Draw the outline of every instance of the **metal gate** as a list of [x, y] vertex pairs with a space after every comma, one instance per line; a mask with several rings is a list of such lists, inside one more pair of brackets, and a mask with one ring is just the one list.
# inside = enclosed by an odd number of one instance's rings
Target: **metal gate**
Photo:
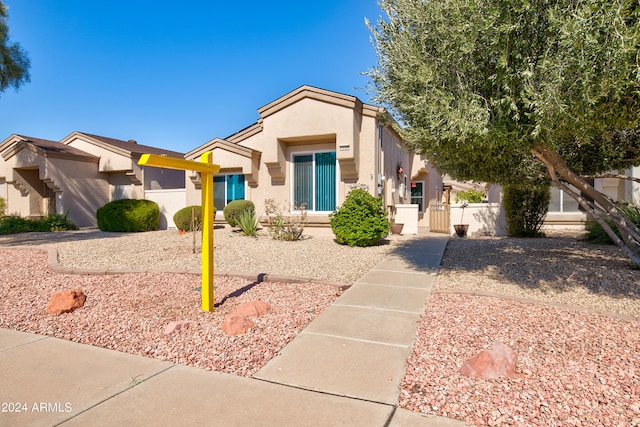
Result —
[[432, 232], [450, 234], [450, 204], [437, 204], [433, 205], [429, 208], [430, 230]]

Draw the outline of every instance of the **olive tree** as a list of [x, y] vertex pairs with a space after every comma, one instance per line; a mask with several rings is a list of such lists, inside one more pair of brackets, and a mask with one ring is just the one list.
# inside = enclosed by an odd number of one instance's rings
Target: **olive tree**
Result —
[[[640, 3], [636, 0], [380, 0], [379, 5], [384, 14], [376, 23], [368, 22], [377, 56], [377, 65], [367, 72], [375, 100], [385, 106], [402, 125], [399, 131], [415, 151], [428, 156], [441, 171], [463, 180], [471, 179], [506, 184], [527, 179], [546, 179], [572, 197], [599, 222], [633, 262], [640, 266], [640, 230], [621, 213], [614, 202], [593, 187], [586, 178], [623, 170], [640, 164]], [[622, 238], [616, 236], [603, 217], [610, 218], [621, 232]], [[621, 173], [608, 176], [626, 177]]]
[[9, 29], [7, 23], [7, 8], [1, 0], [0, 3], [0, 93], [11, 87], [17, 88], [30, 79], [29, 73], [30, 61], [27, 54], [18, 43], [12, 43], [9, 38]]

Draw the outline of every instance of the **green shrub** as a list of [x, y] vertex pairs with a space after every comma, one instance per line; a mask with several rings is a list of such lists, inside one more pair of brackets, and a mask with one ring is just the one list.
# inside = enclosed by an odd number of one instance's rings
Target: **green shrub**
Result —
[[455, 195], [454, 199], [455, 203], [460, 203], [466, 201], [469, 203], [482, 203], [484, 199], [485, 193], [472, 188], [468, 190], [458, 191]]
[[139, 232], [157, 230], [160, 216], [159, 206], [154, 202], [149, 200], [133, 199], [120, 199], [108, 203], [97, 210], [97, 218], [98, 226], [101, 231], [122, 232]]
[[0, 217], [2, 217], [5, 215], [6, 211], [6, 203], [5, 199], [1, 198], [0, 199]]
[[505, 185], [503, 189], [503, 204], [505, 211], [507, 226], [507, 230], [510, 235], [516, 237], [539, 237], [544, 235], [540, 231], [545, 217], [548, 211], [548, 207], [550, 198], [550, 185], [546, 182], [529, 182], [522, 184], [515, 184]]
[[33, 220], [27, 219], [14, 215], [5, 216], [0, 218], [0, 235], [14, 234], [28, 232], [44, 232], [70, 230], [78, 230], [77, 226], [68, 220], [67, 215], [52, 214], [39, 220]]
[[13, 215], [9, 215], [1, 218], [0, 221], [0, 234], [3, 235], [21, 233], [26, 232], [41, 231], [37, 229], [38, 225], [37, 222], [23, 218]]
[[272, 199], [265, 199], [265, 210], [269, 232], [273, 239], [277, 240], [292, 241], [300, 240], [302, 237], [307, 214], [305, 210], [301, 208], [296, 208], [301, 214], [285, 214], [284, 210], [290, 210], [280, 206]]
[[68, 219], [68, 213], [63, 214], [51, 214], [45, 217], [39, 221], [44, 229], [46, 229], [42, 231], [55, 231], [76, 230], [79, 228]]
[[250, 210], [255, 212], [255, 207], [253, 202], [249, 200], [235, 200], [227, 204], [223, 210], [225, 221], [232, 227], [236, 227], [238, 224], [238, 219], [241, 213], [246, 210]]
[[[613, 242], [609, 236], [598, 222], [594, 220], [590, 220], [586, 222], [585, 227], [586, 233], [585, 240], [597, 244], [613, 244]], [[637, 226], [640, 226], [640, 207], [632, 205], [617, 205], [618, 208], [624, 216]], [[605, 222], [611, 227], [617, 236], [621, 238], [621, 235], [614, 222], [605, 218]]]
[[348, 193], [344, 202], [336, 211], [330, 214], [330, 225], [338, 243], [353, 246], [370, 246], [378, 243], [380, 239], [389, 233], [390, 224], [383, 206], [382, 200], [371, 195], [366, 190], [359, 188], [352, 190]]
[[[178, 230], [183, 231], [196, 231], [201, 230], [202, 223], [202, 219], [201, 206], [197, 205], [193, 205], [184, 208], [176, 212], [173, 217], [173, 220]], [[216, 211], [216, 207], [213, 207], [213, 212], [215, 216]], [[193, 219], [192, 216], [192, 209], [193, 211]]]
[[260, 223], [253, 210], [245, 209], [247, 210], [242, 211], [237, 219], [238, 225], [242, 231], [242, 234], [249, 236], [256, 236], [258, 228]]

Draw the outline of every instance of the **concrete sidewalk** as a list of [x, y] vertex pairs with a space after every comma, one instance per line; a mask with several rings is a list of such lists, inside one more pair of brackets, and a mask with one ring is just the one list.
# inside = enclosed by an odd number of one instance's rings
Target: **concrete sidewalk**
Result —
[[425, 416], [396, 408], [398, 389], [415, 336], [416, 322], [423, 309], [449, 236], [428, 233], [408, 240], [358, 281], [291, 342], [283, 351], [251, 379], [189, 367], [38, 335], [0, 329], [0, 426], [86, 426], [152, 425], [157, 426], [246, 426], [463, 426], [462, 422], [434, 416]]

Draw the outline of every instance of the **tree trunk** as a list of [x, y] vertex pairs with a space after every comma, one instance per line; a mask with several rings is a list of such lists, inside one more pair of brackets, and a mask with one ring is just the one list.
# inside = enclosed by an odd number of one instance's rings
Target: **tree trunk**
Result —
[[[532, 150], [532, 154], [538, 158], [547, 168], [553, 184], [564, 191], [577, 201], [582, 208], [595, 220], [600, 224], [615, 244], [619, 246], [625, 254], [636, 266], [640, 266], [640, 229], [623, 215], [618, 209], [615, 203], [602, 193], [597, 190], [582, 178], [571, 171], [558, 153], [542, 145], [538, 145]], [[620, 232], [622, 239], [617, 236], [614, 231], [604, 219], [603, 214], [613, 222]], [[564, 180], [578, 189], [579, 193], [571, 190], [565, 183], [561, 181], [560, 177]], [[594, 201], [592, 203], [580, 194], [585, 194]]]

